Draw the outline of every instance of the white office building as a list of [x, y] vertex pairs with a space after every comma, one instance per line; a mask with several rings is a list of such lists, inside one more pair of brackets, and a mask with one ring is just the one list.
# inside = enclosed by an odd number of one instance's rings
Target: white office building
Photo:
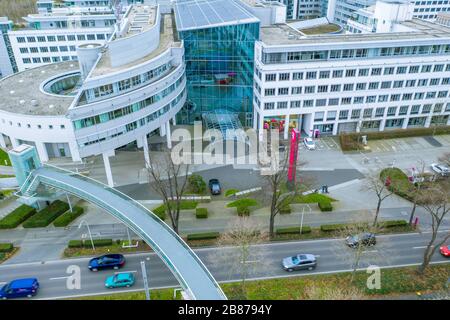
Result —
[[255, 52], [254, 105], [254, 127], [258, 129], [277, 123], [284, 124], [284, 136], [287, 138], [289, 127], [297, 127], [310, 136], [316, 128], [323, 134], [338, 134], [342, 132], [373, 131], [420, 127], [428, 127], [432, 125], [450, 125], [449, 85], [450, 81], [450, 28], [414, 18], [401, 24], [408, 32], [332, 35], [316, 35], [308, 36], [286, 24], [280, 24], [261, 28], [261, 41], [257, 42]]
[[96, 39], [76, 46], [78, 61], [68, 61], [49, 64], [23, 71], [0, 80], [0, 91], [2, 95], [0, 102], [0, 146], [5, 147], [15, 147], [24, 143], [35, 146], [42, 161], [46, 162], [51, 158], [66, 157], [76, 161], [92, 155], [103, 155], [109, 185], [114, 185], [108, 158], [113, 156], [115, 149], [133, 142], [137, 142], [138, 147], [144, 148], [146, 157], [148, 153], [147, 135], [157, 130], [161, 136], [167, 136], [167, 144], [171, 145], [171, 134], [170, 123], [186, 101], [185, 78], [185, 68], [183, 60], [184, 49], [173, 28], [173, 15], [169, 13], [162, 13], [157, 6], [146, 6], [138, 5], [129, 7], [119, 26], [107, 43]]

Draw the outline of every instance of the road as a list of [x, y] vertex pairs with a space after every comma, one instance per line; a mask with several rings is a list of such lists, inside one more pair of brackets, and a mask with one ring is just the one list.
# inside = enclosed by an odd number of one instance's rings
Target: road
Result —
[[[88, 258], [71, 259], [43, 262], [0, 266], [0, 285], [16, 278], [27, 277], [37, 277], [41, 284], [41, 289], [35, 299], [56, 299], [130, 291], [137, 291], [142, 290], [143, 286], [140, 261], [146, 261], [147, 269], [151, 288], [174, 287], [178, 286], [177, 281], [156, 255], [152, 253], [127, 255], [127, 265], [118, 272], [130, 271], [136, 274], [137, 283], [130, 289], [106, 289], [103, 284], [106, 277], [112, 275], [115, 271], [90, 272], [87, 268]], [[258, 263], [257, 273], [252, 274], [251, 278], [262, 279], [342, 272], [350, 270], [352, 249], [346, 247], [342, 239], [321, 239], [323, 240], [297, 241], [272, 243], [255, 246], [252, 250], [256, 257], [265, 257], [260, 260], [250, 260], [246, 263]], [[420, 263], [426, 243], [431, 233], [423, 233], [387, 235], [378, 236], [377, 246], [368, 248], [363, 254], [360, 266], [364, 267], [373, 264], [383, 267], [414, 265]], [[202, 248], [195, 251], [210, 270], [214, 277], [220, 282], [239, 280], [239, 275], [230, 273], [231, 267], [227, 262], [219, 265], [213, 261], [217, 255], [213, 252], [221, 251], [225, 255], [235, 248]], [[302, 271], [287, 273], [280, 268], [281, 259], [299, 253], [311, 253], [317, 255], [318, 267], [312, 271]], [[81, 273], [81, 284], [80, 289], [68, 289], [66, 284], [69, 273], [65, 272], [69, 266], [79, 266]], [[433, 263], [449, 263], [450, 260], [437, 253], [433, 258]], [[443, 230], [439, 236], [443, 236], [449, 230]]]

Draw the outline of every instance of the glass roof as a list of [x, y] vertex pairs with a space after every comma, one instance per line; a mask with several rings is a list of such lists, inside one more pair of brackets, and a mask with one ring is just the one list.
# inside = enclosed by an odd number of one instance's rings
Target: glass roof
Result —
[[224, 25], [248, 23], [253, 22], [259, 22], [259, 20], [246, 10], [235, 0], [177, 0], [175, 7], [175, 14], [177, 29], [180, 31], [220, 26]]

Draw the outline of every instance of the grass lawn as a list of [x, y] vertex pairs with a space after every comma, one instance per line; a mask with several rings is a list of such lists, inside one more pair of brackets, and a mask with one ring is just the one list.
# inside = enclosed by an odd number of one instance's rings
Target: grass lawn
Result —
[[4, 150], [0, 149], [0, 165], [5, 166], [11, 166], [11, 163], [8, 155]]
[[4, 189], [6, 190], [1, 190], [0, 193], [1, 193], [6, 197], [7, 197], [13, 194], [16, 190], [14, 189]]
[[[247, 282], [247, 294], [248, 300], [293, 300], [308, 299], [309, 297], [305, 289], [314, 287], [320, 290], [347, 289], [357, 289], [363, 294], [363, 298], [370, 298], [401, 294], [410, 294], [419, 292], [424, 293], [435, 291], [442, 290], [450, 274], [450, 269], [448, 265], [432, 265], [428, 269], [424, 276], [420, 276], [416, 273], [417, 267], [392, 268], [381, 270], [381, 289], [368, 289], [366, 285], [368, 275], [365, 271], [357, 272], [353, 284], [350, 283], [351, 273], [342, 273], [323, 275], [315, 275], [253, 281]], [[90, 300], [141, 300], [145, 299], [145, 292], [133, 292], [131, 293], [122, 293], [100, 296], [84, 297], [81, 299]], [[156, 289], [151, 291], [151, 298], [156, 300], [160, 299], [165, 300], [173, 300], [173, 289]], [[220, 284], [223, 290], [229, 299], [233, 299], [236, 286], [235, 283]]]
[[18, 247], [14, 247], [12, 251], [7, 253], [0, 253], [0, 264], [7, 260], [13, 256], [18, 252], [20, 248]]
[[12, 178], [16, 176], [14, 175], [10, 175], [0, 174], [0, 178]]
[[[66, 248], [63, 253], [63, 257], [75, 257], [86, 256], [101, 255], [114, 252], [115, 253], [121, 253], [123, 254], [141, 252], [149, 252], [153, 250], [143, 241], [139, 239], [139, 246], [135, 248], [122, 248], [122, 242], [118, 245], [116, 241], [113, 241], [113, 245], [109, 246], [96, 247], [94, 251], [92, 248]], [[131, 241], [133, 245], [137, 242], [134, 240]]]
[[312, 194], [304, 195], [297, 195], [293, 201], [291, 202], [294, 203], [317, 203], [322, 201], [329, 202], [333, 202], [338, 201], [326, 195], [317, 193], [310, 193]]

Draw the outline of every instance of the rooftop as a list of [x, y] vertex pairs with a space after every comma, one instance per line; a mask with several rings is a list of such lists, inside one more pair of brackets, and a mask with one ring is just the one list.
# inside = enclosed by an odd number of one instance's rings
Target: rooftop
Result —
[[427, 39], [450, 38], [450, 27], [437, 24], [428, 21], [417, 19], [401, 22], [403, 26], [411, 28], [411, 31], [406, 32], [388, 33], [353, 34], [335, 34], [313, 35], [304, 35], [293, 28], [285, 24], [278, 24], [261, 28], [261, 39], [267, 46], [286, 45], [293, 45], [300, 44], [311, 45], [321, 43], [342, 43], [357, 42], [380, 41], [398, 41], [416, 38]]
[[124, 27], [126, 28], [124, 31], [118, 38], [130, 37], [130, 36], [147, 31], [149, 29], [155, 24], [155, 20], [157, 12], [156, 7], [145, 6], [139, 5], [135, 5], [131, 7], [129, 14], [127, 16], [129, 24]]
[[189, 0], [187, 1], [177, 1], [175, 4], [175, 16], [177, 28], [180, 31], [191, 30], [223, 26], [227, 25], [248, 23], [255, 22], [259, 22], [259, 20], [246, 10], [234, 0]]
[[0, 92], [2, 97], [0, 100], [0, 110], [13, 113], [30, 115], [49, 116], [65, 115], [74, 97], [72, 96], [55, 95], [46, 93], [41, 90], [41, 85], [51, 79], [53, 79], [60, 75], [72, 72], [76, 72], [80, 69], [78, 63], [73, 61], [66, 61], [68, 62], [54, 63], [27, 70], [13, 75], [0, 80]]
[[182, 45], [177, 39], [176, 30], [174, 33], [173, 22], [173, 14], [161, 14], [161, 20], [162, 18], [161, 25], [162, 25], [161, 29], [159, 45], [154, 51], [138, 60], [122, 65], [115, 67], [112, 66], [110, 57], [108, 49], [105, 51], [94, 69], [89, 77], [97, 77], [127, 69], [145, 62], [159, 55], [166, 50], [171, 47], [178, 47]]

